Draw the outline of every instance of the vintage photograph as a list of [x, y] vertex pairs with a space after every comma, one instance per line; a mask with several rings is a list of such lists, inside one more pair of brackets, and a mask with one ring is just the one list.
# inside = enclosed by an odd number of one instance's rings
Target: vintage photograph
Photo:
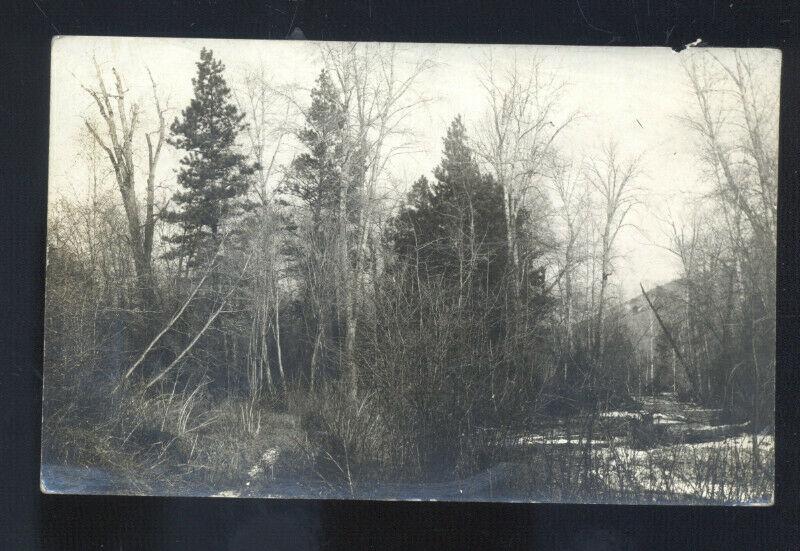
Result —
[[780, 51], [763, 49], [580, 47], [83, 37], [56, 37], [52, 44], [41, 486], [47, 493], [251, 497], [654, 504], [769, 505], [773, 501], [777, 188]]

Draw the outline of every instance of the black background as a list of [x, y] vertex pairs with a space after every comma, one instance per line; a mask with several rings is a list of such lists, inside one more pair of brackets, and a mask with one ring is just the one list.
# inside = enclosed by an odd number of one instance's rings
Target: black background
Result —
[[[0, 549], [380, 549], [389, 548], [626, 550], [631, 549], [800, 549], [798, 538], [798, 400], [800, 331], [798, 210], [798, 154], [800, 150], [797, 24], [790, 2], [624, 0], [620, 1], [484, 2], [461, 0], [333, 0], [156, 1], [14, 1], [0, 4], [0, 145], [0, 244]], [[50, 38], [57, 34], [123, 35], [240, 38], [286, 38], [296, 27], [309, 39], [668, 46], [677, 48], [698, 38], [712, 46], [769, 46], [784, 50], [781, 117], [778, 260], [777, 478], [775, 507], [759, 508], [529, 505], [141, 498], [41, 495], [38, 488], [47, 163]]]

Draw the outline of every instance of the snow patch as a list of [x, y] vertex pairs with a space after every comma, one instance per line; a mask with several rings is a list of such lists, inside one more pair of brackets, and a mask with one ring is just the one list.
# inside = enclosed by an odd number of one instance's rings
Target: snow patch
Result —
[[229, 498], [236, 497], [240, 497], [241, 493], [239, 491], [231, 490], [224, 490], [211, 495], [213, 496], [211, 497], [225, 497]]
[[638, 412], [625, 411], [608, 411], [600, 414], [600, 418], [612, 418], [639, 419], [643, 416]]

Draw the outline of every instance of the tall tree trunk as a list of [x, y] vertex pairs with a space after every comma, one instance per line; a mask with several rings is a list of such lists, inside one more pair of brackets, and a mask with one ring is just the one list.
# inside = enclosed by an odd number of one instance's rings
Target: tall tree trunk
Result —
[[565, 271], [565, 312], [566, 344], [565, 349], [566, 353], [563, 359], [564, 366], [563, 371], [563, 379], [565, 383], [568, 381], [569, 373], [568, 374], [569, 364], [573, 351], [573, 323], [572, 319], [573, 315], [572, 278], [571, 269], [569, 266], [571, 262], [571, 256], [568, 252], [566, 258], [567, 267]]
[[312, 393], [315, 387], [316, 379], [322, 344], [324, 337], [324, 332], [325, 322], [321, 309], [318, 316], [317, 328], [309, 368], [309, 388]]
[[352, 355], [355, 333], [355, 320], [353, 315], [354, 311], [351, 297], [352, 293], [350, 278], [350, 263], [348, 245], [348, 201], [349, 183], [347, 179], [349, 175], [349, 163], [346, 162], [342, 171], [343, 175], [339, 189], [337, 250], [338, 254], [337, 268], [338, 272], [337, 282], [338, 290], [338, 310], [340, 318], [340, 333], [342, 325], [344, 329], [344, 336], [340, 335], [340, 369], [348, 384], [349, 391], [354, 397], [357, 393], [357, 373], [352, 361]]
[[152, 265], [152, 252], [155, 221], [154, 206], [154, 182], [156, 167], [165, 136], [165, 122], [154, 80], [150, 77], [159, 125], [155, 145], [149, 135], [145, 133], [148, 149], [148, 165], [147, 188], [144, 211], [145, 221], [141, 222], [141, 207], [136, 195], [134, 172], [133, 138], [138, 128], [139, 112], [137, 103], [128, 108], [125, 97], [126, 91], [116, 70], [112, 69], [116, 94], [110, 93], [102, 76], [99, 65], [95, 63], [98, 90], [83, 87], [92, 97], [105, 124], [104, 138], [94, 124], [87, 119], [84, 124], [96, 142], [105, 152], [113, 169], [122, 200], [128, 227], [128, 240], [136, 273], [138, 295], [141, 309], [148, 310], [155, 305], [155, 281]]
[[259, 384], [259, 389], [265, 373], [267, 382], [270, 392], [273, 392], [273, 381], [269, 359], [268, 336], [268, 325], [269, 327], [268, 316], [269, 318], [267, 299], [263, 297], [263, 302], [262, 306], [263, 310], [263, 319], [259, 320], [261, 329], [260, 336], [260, 357], [258, 378]]
[[274, 323], [274, 336], [276, 344], [276, 350], [279, 372], [281, 380], [284, 392], [286, 389], [286, 380], [282, 357], [282, 351], [280, 331], [280, 310], [279, 293], [277, 283], [275, 283], [275, 303], [274, 308], [275, 312]]
[[508, 269], [512, 279], [512, 288], [515, 306], [518, 304], [521, 292], [521, 288], [519, 262], [519, 252], [517, 240], [516, 215], [516, 210], [513, 201], [512, 191], [509, 186], [504, 186], [505, 192], [504, 210], [506, 223], [507, 245], [507, 257]]
[[610, 268], [610, 253], [609, 230], [611, 221], [609, 216], [604, 232], [602, 240], [601, 263], [601, 280], [598, 301], [598, 305], [595, 342], [595, 359], [598, 364], [602, 363], [602, 358], [604, 351], [605, 298]]

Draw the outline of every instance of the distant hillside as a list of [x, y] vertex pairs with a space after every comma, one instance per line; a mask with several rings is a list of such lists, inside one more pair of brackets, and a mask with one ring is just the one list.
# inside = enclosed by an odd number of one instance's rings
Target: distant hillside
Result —
[[[634, 343], [641, 352], [650, 355], [650, 337], [658, 338], [661, 330], [653, 316], [650, 308], [644, 296], [640, 294], [623, 304], [624, 313], [623, 318], [632, 332]], [[684, 305], [685, 287], [682, 280], [677, 279], [650, 289], [646, 289], [648, 296], [664, 321], [668, 324], [670, 320], [678, 317], [679, 309]]]

